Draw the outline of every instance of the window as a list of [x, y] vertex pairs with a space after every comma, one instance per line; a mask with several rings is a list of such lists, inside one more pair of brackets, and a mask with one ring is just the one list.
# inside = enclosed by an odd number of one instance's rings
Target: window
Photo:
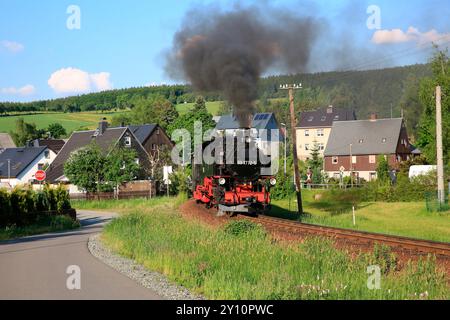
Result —
[[38, 170], [43, 170], [44, 166], [44, 164], [40, 163], [38, 165]]
[[333, 156], [332, 159], [332, 164], [338, 164], [338, 160], [339, 160], [337, 156]]
[[321, 120], [323, 123], [326, 119], [326, 116], [322, 116]]
[[125, 139], [125, 146], [129, 146], [127, 147], [131, 146], [131, 138], [130, 136], [126, 136]]
[[314, 118], [314, 116], [310, 116], [307, 121], [310, 122], [312, 122]]
[[336, 115], [334, 118], [335, 121], [339, 120], [339, 115]]
[[371, 181], [376, 180], [377, 175], [376, 172], [371, 172], [370, 175], [369, 180]]
[[319, 143], [318, 146], [319, 150], [323, 151], [325, 147], [324, 148], [324, 143]]
[[305, 150], [308, 151], [309, 149], [309, 144], [305, 144]]
[[376, 156], [374, 155], [369, 155], [369, 163], [371, 164], [375, 164], [376, 162]]
[[157, 149], [156, 144], [152, 144], [152, 150], [156, 150]]
[[324, 129], [317, 129], [317, 136], [319, 137], [323, 137], [324, 135]]
[[362, 144], [364, 141], [364, 139], [359, 139], [359, 144]]
[[47, 149], [44, 153], [45, 158], [48, 159], [50, 158], [50, 153]]
[[156, 134], [159, 135], [160, 134], [160, 130], [159, 127], [156, 131]]
[[357, 162], [357, 157], [356, 156], [352, 156], [352, 164], [356, 164]]
[[305, 130], [305, 137], [309, 137], [310, 136], [309, 131], [310, 130]]

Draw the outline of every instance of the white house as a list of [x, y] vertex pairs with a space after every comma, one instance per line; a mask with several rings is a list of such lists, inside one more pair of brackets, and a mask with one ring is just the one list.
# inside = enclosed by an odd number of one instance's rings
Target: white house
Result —
[[35, 173], [39, 170], [45, 170], [53, 161], [56, 157], [56, 153], [50, 149], [44, 146], [42, 147], [32, 147], [10, 148], [4, 150], [0, 155], [0, 185], [12, 188], [20, 184], [29, 184], [36, 182], [35, 177]]

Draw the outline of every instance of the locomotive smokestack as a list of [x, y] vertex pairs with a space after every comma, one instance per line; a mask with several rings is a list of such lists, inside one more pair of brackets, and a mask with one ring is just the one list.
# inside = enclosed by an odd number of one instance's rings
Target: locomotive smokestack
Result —
[[258, 97], [258, 82], [262, 74], [272, 68], [294, 72], [304, 72], [310, 57], [311, 50], [320, 29], [316, 21], [311, 18], [302, 17], [278, 9], [251, 6], [247, 8], [236, 8], [231, 11], [223, 12], [219, 9], [211, 9], [201, 12], [194, 10], [187, 14], [183, 27], [174, 35], [172, 52], [169, 56], [166, 66], [166, 70], [171, 77], [178, 78], [181, 69], [181, 77], [189, 81], [197, 91], [221, 91], [226, 99], [233, 105], [234, 114], [242, 128], [251, 128], [255, 108], [255, 102]]

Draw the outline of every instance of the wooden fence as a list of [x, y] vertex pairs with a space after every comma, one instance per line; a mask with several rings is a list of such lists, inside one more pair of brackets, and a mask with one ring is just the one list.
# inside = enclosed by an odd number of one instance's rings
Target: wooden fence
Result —
[[[117, 194], [113, 192], [90, 193], [70, 194], [70, 200], [100, 200], [123, 199], [145, 198], [149, 199], [151, 197], [149, 190], [145, 191], [122, 191]], [[152, 195], [153, 197], [156, 195]]]

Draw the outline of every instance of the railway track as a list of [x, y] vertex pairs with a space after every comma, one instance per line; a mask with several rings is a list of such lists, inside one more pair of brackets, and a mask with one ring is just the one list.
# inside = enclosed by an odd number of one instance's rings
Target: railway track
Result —
[[295, 234], [300, 234], [319, 235], [331, 237], [361, 244], [364, 243], [370, 245], [377, 243], [387, 245], [395, 249], [399, 249], [403, 251], [409, 251], [409, 253], [422, 254], [433, 254], [450, 260], [450, 243], [432, 241], [409, 238], [405, 237], [358, 231], [332, 227], [328, 227], [308, 224], [277, 218], [265, 216], [260, 216], [256, 218], [247, 216], [245, 218], [264, 225], [264, 226]]

